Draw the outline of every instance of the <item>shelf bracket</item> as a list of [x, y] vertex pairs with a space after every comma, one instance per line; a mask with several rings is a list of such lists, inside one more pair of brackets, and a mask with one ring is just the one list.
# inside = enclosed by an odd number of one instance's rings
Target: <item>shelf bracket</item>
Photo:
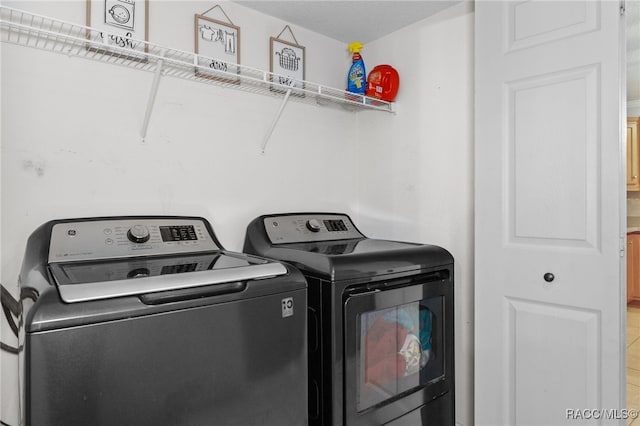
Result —
[[[160, 79], [162, 73], [164, 62], [161, 57], [157, 62], [154, 77], [148, 99], [148, 101], [145, 115], [141, 130], [141, 134], [143, 143], [146, 137], [149, 123], [155, 102], [156, 95], [158, 90]], [[164, 56], [164, 51], [161, 55]]]
[[262, 143], [261, 150], [262, 154], [265, 154], [266, 146], [280, 118], [288, 100], [291, 93], [292, 89], [288, 89], [286, 92], [279, 108], [274, 119], [265, 136]]

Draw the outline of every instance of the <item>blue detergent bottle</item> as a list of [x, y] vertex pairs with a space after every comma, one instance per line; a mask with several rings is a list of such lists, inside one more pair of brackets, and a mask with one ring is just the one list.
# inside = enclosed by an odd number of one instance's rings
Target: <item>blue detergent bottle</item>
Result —
[[349, 70], [347, 81], [347, 91], [352, 93], [363, 94], [364, 96], [366, 89], [366, 76], [365, 65], [361, 55], [359, 53], [363, 46], [359, 41], [348, 44], [349, 51], [353, 54], [352, 59], [352, 64]]

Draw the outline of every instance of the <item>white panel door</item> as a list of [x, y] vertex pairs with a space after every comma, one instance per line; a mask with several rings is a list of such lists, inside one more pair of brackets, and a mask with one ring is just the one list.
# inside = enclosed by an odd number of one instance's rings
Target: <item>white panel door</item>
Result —
[[618, 1], [576, 1], [476, 1], [476, 225], [476, 310], [475, 407], [476, 425], [531, 425], [624, 424], [624, 328], [623, 303], [624, 195], [622, 120], [621, 116], [622, 22]]

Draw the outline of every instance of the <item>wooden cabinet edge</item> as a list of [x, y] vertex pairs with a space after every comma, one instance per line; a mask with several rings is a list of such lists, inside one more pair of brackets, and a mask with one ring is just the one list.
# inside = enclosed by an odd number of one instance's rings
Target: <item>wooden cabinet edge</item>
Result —
[[[631, 176], [627, 173], [627, 191], [632, 192], [636, 192], [640, 191], [640, 143], [638, 137], [638, 131], [640, 127], [640, 117], [627, 117], [627, 130], [631, 127], [631, 135], [627, 132], [627, 155], [631, 155], [627, 160], [627, 168], [635, 166], [635, 170], [632, 169], [635, 175]], [[631, 153], [629, 153], [629, 145], [631, 148]]]

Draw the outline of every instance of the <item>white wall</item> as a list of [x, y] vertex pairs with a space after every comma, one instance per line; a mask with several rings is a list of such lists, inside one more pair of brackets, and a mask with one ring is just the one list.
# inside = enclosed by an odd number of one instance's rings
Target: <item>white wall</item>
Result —
[[370, 236], [436, 244], [447, 248], [455, 258], [455, 296], [456, 422], [463, 425], [473, 425], [473, 123], [473, 4], [464, 3], [365, 46], [363, 55], [368, 71], [378, 64], [389, 63], [398, 70], [401, 82], [397, 99], [398, 111], [397, 116], [382, 116], [367, 112], [359, 114], [359, 141], [357, 155], [359, 162], [358, 186], [359, 204], [357, 219], [361, 229]]
[[[357, 129], [354, 113], [292, 102], [287, 105], [264, 155], [260, 152], [261, 141], [280, 104], [279, 99], [166, 77], [161, 81], [146, 141], [139, 136], [153, 74], [13, 45], [2, 45], [2, 227], [2, 283], [14, 292], [27, 236], [40, 224], [56, 218], [130, 214], [150, 214], [201, 215], [209, 219], [226, 249], [241, 250], [246, 226], [251, 219], [262, 213], [311, 210], [344, 210], [352, 214], [356, 201], [356, 151]], [[150, 12], [150, 40], [154, 42], [189, 51], [193, 51], [193, 15], [212, 6], [211, 2], [152, 1]], [[285, 23], [234, 4], [221, 3], [235, 24], [241, 27], [241, 64], [269, 70], [269, 37], [280, 33]], [[342, 43], [293, 26], [298, 41], [307, 47], [307, 79], [329, 85], [341, 84], [346, 75], [345, 48]], [[84, 1], [62, 2], [22, 2], [4, 4], [74, 22], [84, 23]], [[15, 356], [2, 357], [2, 420], [16, 425]], [[3, 333], [2, 340], [12, 344], [10, 331]]]
[[[2, 283], [14, 290], [27, 236], [40, 224], [54, 218], [128, 214], [182, 214], [206, 216], [211, 222], [224, 246], [240, 251], [247, 222], [261, 213], [310, 210], [343, 211], [352, 214], [365, 235], [430, 243], [446, 246], [456, 258], [456, 347], [457, 423], [472, 425], [473, 290], [472, 131], [473, 16], [469, 5], [459, 6], [365, 46], [363, 54], [369, 71], [377, 63], [389, 63], [398, 69], [401, 79], [397, 116], [378, 112], [353, 113], [289, 102], [263, 156], [259, 147], [280, 103], [278, 99], [169, 78], [162, 78], [146, 141], [139, 136], [153, 74], [11, 45], [2, 45], [1, 176]], [[193, 50], [193, 15], [212, 7], [212, 2], [151, 1], [150, 41], [188, 51]], [[268, 70], [269, 36], [278, 35], [286, 23], [231, 3], [219, 2], [241, 31], [241, 64]], [[307, 48], [307, 80], [343, 88], [349, 62], [345, 44], [293, 26], [298, 41]], [[84, 1], [3, 2], [8, 5], [83, 24]], [[15, 365], [2, 358], [2, 421], [16, 424]]]

